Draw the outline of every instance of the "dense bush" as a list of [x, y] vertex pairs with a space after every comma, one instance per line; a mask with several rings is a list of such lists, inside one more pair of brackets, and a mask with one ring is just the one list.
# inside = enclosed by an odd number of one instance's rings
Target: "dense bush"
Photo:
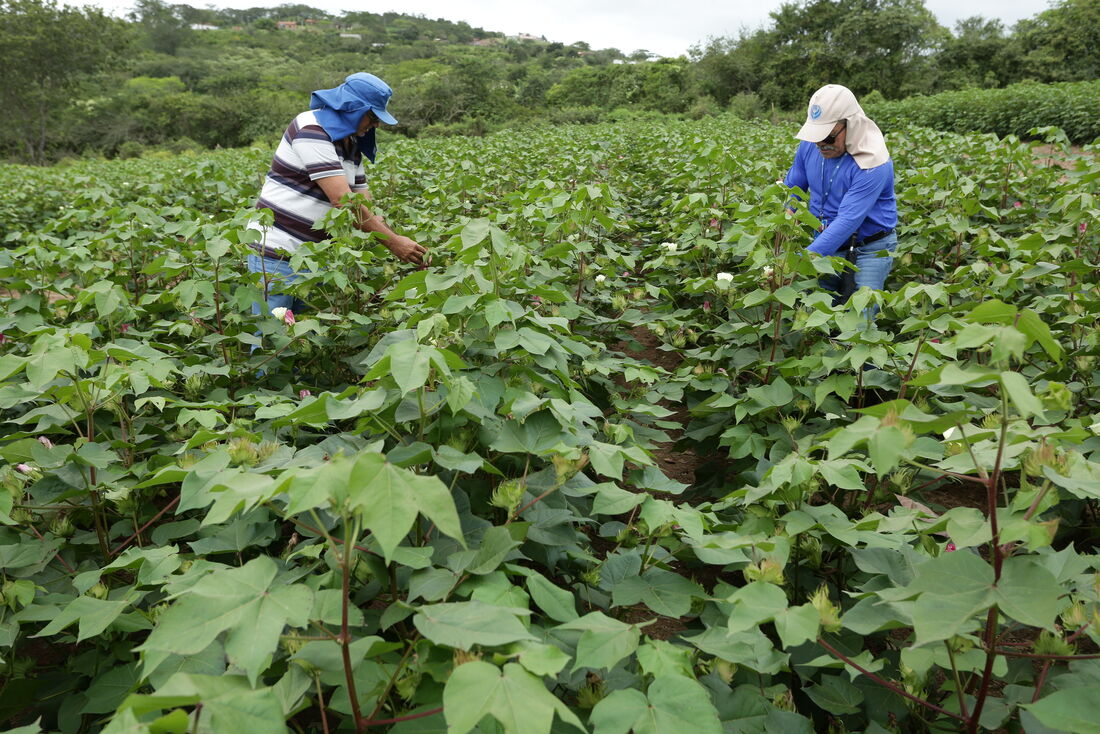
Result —
[[1052, 126], [1060, 127], [1070, 140], [1077, 143], [1089, 142], [1100, 136], [1100, 82], [1089, 82], [1049, 84], [1021, 83], [1001, 89], [969, 89], [928, 96], [916, 96], [903, 100], [865, 105], [869, 113], [882, 128], [896, 128], [910, 124], [957, 132], [982, 132], [1027, 137], [1034, 128]]

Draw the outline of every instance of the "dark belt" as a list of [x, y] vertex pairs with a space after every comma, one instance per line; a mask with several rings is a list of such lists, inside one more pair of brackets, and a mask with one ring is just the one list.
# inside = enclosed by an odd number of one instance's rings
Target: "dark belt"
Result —
[[882, 230], [871, 235], [855, 243], [857, 246], [872, 243], [882, 239], [893, 233], [893, 228], [888, 230]]
[[282, 261], [289, 261], [292, 254], [286, 251], [267, 247], [253, 242], [250, 246], [256, 253], [266, 258]]

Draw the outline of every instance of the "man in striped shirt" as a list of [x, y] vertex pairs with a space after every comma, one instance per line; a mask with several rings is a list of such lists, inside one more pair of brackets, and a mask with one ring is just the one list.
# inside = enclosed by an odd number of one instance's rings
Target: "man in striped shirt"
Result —
[[[396, 124], [397, 120], [385, 109], [393, 90], [379, 78], [370, 73], [351, 74], [338, 88], [314, 91], [311, 100], [311, 109], [296, 116], [285, 132], [276, 151], [257, 203], [257, 209], [270, 209], [274, 216], [272, 226], [251, 225], [262, 232], [260, 242], [253, 244], [256, 254], [248, 257], [249, 272], [263, 273], [268, 309], [283, 307], [294, 311], [297, 304], [292, 297], [277, 292], [276, 281], [288, 283], [296, 279], [288, 259], [302, 243], [319, 241], [330, 237], [326, 231], [315, 226], [316, 222], [351, 191], [369, 196], [362, 159], [365, 154], [373, 162], [376, 148], [375, 131], [380, 124]], [[395, 233], [365, 206], [359, 205], [356, 226], [362, 231], [378, 233], [385, 246], [400, 260], [421, 265], [428, 251], [410, 238]], [[253, 313], [260, 313], [261, 304], [253, 304]]]

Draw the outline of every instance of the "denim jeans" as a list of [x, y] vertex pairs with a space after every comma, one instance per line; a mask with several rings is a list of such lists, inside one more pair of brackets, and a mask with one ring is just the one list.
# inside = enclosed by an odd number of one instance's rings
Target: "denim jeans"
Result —
[[[289, 285], [300, 278], [300, 274], [292, 269], [289, 261], [282, 260], [250, 253], [247, 258], [247, 266], [250, 273], [264, 273], [264, 288], [266, 305], [254, 301], [251, 308], [253, 315], [270, 314], [272, 309], [280, 307], [286, 308], [297, 314], [305, 309], [305, 303], [291, 295], [280, 292], [284, 285]], [[249, 353], [255, 353], [258, 345], [252, 345]], [[261, 377], [266, 373], [260, 369], [256, 374]], [[255, 336], [261, 336], [263, 332], [257, 331]]]
[[279, 307], [284, 307], [294, 312], [298, 313], [305, 308], [305, 303], [293, 296], [281, 292], [283, 286], [291, 284], [300, 278], [300, 274], [292, 269], [289, 261], [280, 260], [251, 253], [247, 258], [247, 265], [250, 273], [264, 273], [264, 289], [267, 306], [265, 311], [264, 305], [258, 302], [252, 302], [252, 314], [257, 315], [268, 313], [273, 309]]
[[[893, 260], [892, 254], [897, 246], [897, 233], [892, 233], [878, 240], [867, 244], [856, 246], [856, 260], [855, 285], [857, 289], [864, 286], [877, 290], [884, 290], [886, 280], [892, 268]], [[842, 275], [836, 274], [819, 277], [819, 284], [823, 289], [835, 292], [840, 292]], [[839, 305], [842, 301], [838, 295], [833, 305]]]

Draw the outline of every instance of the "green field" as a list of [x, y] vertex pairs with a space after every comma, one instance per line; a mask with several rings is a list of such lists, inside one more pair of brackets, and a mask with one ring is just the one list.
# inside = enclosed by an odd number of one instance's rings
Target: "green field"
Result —
[[[1094, 150], [1036, 149], [1012, 139], [914, 129], [891, 132], [901, 224], [898, 257], [886, 293], [861, 292], [839, 308], [814, 283], [840, 262], [802, 254], [815, 220], [803, 207], [789, 216], [781, 178], [794, 151], [793, 130], [723, 117], [691, 122], [546, 127], [469, 139], [398, 140], [384, 134], [380, 161], [367, 172], [378, 211], [434, 253], [427, 270], [399, 264], [336, 215], [337, 237], [301, 253], [298, 295], [312, 307], [293, 324], [249, 313], [260, 288], [244, 267], [251, 210], [270, 148], [36, 168], [1, 166], [0, 217], [0, 726], [16, 732], [434, 732], [627, 734], [982, 731], [1094, 733], [1100, 702], [1100, 507], [1099, 165]], [[873, 325], [862, 314], [873, 301], [882, 309]]]

